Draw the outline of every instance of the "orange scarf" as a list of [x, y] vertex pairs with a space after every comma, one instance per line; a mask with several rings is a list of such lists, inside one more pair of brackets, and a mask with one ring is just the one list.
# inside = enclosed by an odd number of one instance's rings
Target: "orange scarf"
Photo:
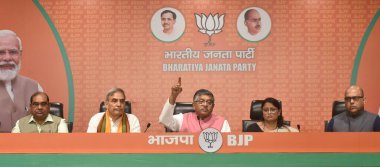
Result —
[[[111, 133], [111, 122], [109, 114], [109, 113], [108, 109], [103, 116], [103, 117], [100, 121], [97, 128], [97, 133]], [[118, 126], [118, 133], [128, 133], [129, 131], [129, 123], [128, 118], [126, 114], [127, 113], [123, 113], [121, 117], [121, 121]]]

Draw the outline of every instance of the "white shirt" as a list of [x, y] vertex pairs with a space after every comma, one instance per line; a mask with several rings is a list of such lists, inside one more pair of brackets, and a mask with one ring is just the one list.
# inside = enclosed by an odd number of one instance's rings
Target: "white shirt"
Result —
[[[68, 129], [67, 124], [65, 121], [65, 119], [61, 119], [61, 120], [58, 126], [58, 131], [56, 132], [61, 133], [68, 133]], [[16, 123], [15, 127], [12, 129], [12, 133], [22, 133], [20, 132], [19, 123], [19, 119]], [[50, 114], [46, 117], [46, 118], [44, 122], [44, 123], [49, 121], [52, 122], [53, 122], [53, 120]], [[41, 125], [37, 123], [36, 123], [37, 129], [40, 134], [41, 132]], [[36, 122], [34, 119], [34, 117], [31, 117], [29, 121], [28, 120], [29, 124], [31, 122]]]
[[177, 40], [182, 34], [176, 30], [176, 28], [174, 27], [172, 32], [170, 33], [164, 33], [163, 30], [162, 30], [158, 32], [157, 33], [157, 38], [163, 41], [167, 42], [171, 42]]
[[[87, 133], [97, 133], [97, 131], [98, 125], [100, 121], [105, 113], [106, 112], [103, 112], [95, 114], [91, 119], [90, 119], [87, 131]], [[128, 120], [130, 127], [130, 132], [133, 133], [141, 133], [139, 121], [137, 117], [135, 115], [131, 114], [127, 114]], [[110, 116], [111, 129], [111, 133], [117, 133], [119, 124], [121, 121], [121, 117], [115, 121], [114, 122]]]
[[[11, 98], [11, 99], [14, 103], [14, 95], [10, 79], [9, 81], [4, 81], [5, 85], [5, 87], [8, 93]], [[43, 90], [39, 83], [37, 83], [38, 85], [38, 90], [39, 92], [43, 92]]]
[[[172, 105], [169, 102], [169, 100], [167, 100], [159, 117], [159, 122], [165, 126], [165, 127], [177, 132], [181, 129], [183, 121], [183, 115], [182, 113], [174, 115], [173, 116], [175, 105], [176, 104]], [[229, 124], [227, 120], [225, 120], [222, 126], [221, 132], [231, 132], [231, 130]]]

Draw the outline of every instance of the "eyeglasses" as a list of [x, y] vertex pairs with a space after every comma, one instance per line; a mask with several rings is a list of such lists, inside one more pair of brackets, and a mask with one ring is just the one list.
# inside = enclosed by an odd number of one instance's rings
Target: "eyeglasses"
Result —
[[112, 103], [114, 103], [121, 102], [119, 103], [123, 104], [125, 103], [125, 99], [118, 99], [114, 98], [109, 101]]
[[32, 105], [32, 107], [37, 107], [42, 106], [40, 107], [45, 107], [50, 103], [46, 102], [37, 103], [39, 102], [33, 102]]
[[278, 110], [279, 109], [273, 108], [263, 108], [263, 112], [270, 113], [276, 113]]
[[352, 99], [355, 103], [356, 102], [362, 99], [364, 97], [362, 96], [354, 96], [350, 97], [346, 97], [343, 99], [347, 102], [351, 102]]
[[213, 101], [209, 101], [199, 100], [194, 102], [198, 103], [197, 104], [201, 105], [205, 103], [207, 106], [210, 106], [214, 104], [214, 102]]
[[0, 50], [0, 57], [4, 57], [6, 54], [7, 53], [11, 56], [19, 56], [21, 51], [16, 49], [7, 49], [9, 50], [5, 49], [4, 50]]

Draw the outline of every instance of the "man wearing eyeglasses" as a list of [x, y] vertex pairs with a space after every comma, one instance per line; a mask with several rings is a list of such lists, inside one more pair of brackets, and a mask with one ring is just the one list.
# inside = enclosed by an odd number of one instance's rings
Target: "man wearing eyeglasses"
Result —
[[364, 105], [365, 101], [364, 92], [362, 88], [358, 86], [350, 86], [345, 93], [345, 103], [346, 111], [333, 117], [329, 123], [327, 131], [332, 132], [363, 132], [380, 131], [380, 120], [379, 116], [369, 112], [364, 109]]
[[159, 122], [169, 129], [173, 131], [180, 132], [200, 132], [207, 128], [214, 128], [222, 132], [231, 132], [230, 127], [228, 122], [225, 118], [216, 115], [212, 113], [215, 105], [215, 101], [214, 96], [209, 90], [203, 89], [198, 90], [193, 97], [193, 107], [196, 113], [192, 112], [181, 114], [173, 115], [176, 100], [178, 96], [182, 91], [181, 82], [181, 78], [179, 78], [178, 83], [171, 88], [171, 94], [169, 98], [165, 104], [163, 109], [159, 117]]
[[134, 115], [125, 113], [125, 105], [126, 97], [123, 89], [119, 88], [112, 88], [107, 92], [106, 98], [104, 102], [106, 107], [106, 111], [95, 114], [90, 120], [88, 126], [87, 133], [140, 133], [140, 126], [138, 118]]
[[22, 45], [20, 38], [16, 34], [16, 33], [10, 30], [0, 30], [0, 107], [0, 132], [11, 132], [13, 126], [15, 126], [15, 122], [22, 117], [27, 115], [28, 101], [30, 96], [35, 92], [39, 91], [43, 91], [40, 85], [35, 81], [24, 76], [18, 74], [21, 67]]
[[47, 94], [43, 92], [35, 92], [30, 98], [30, 114], [20, 119], [16, 122], [16, 126], [12, 129], [12, 133], [68, 133], [68, 128], [65, 120], [59, 117], [50, 114], [50, 107], [49, 98]]

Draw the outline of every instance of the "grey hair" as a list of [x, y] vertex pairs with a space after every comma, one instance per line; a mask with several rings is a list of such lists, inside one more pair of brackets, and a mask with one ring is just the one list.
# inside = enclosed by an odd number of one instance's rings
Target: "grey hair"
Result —
[[200, 90], [196, 91], [195, 95], [194, 93], [193, 100], [194, 102], [199, 100], [199, 97], [203, 95], [207, 95], [210, 96], [212, 101], [215, 102], [214, 96], [212, 92], [206, 89], [198, 89]]
[[117, 92], [119, 92], [123, 94], [124, 98], [126, 97], [125, 94], [124, 90], [120, 88], [116, 87], [112, 88], [107, 92], [107, 94], [105, 100], [107, 103], [109, 101], [109, 97], [116, 93]]
[[0, 37], [5, 37], [12, 36], [16, 38], [18, 42], [19, 46], [19, 50], [22, 51], [22, 44], [21, 40], [14, 31], [10, 30], [0, 30]]

